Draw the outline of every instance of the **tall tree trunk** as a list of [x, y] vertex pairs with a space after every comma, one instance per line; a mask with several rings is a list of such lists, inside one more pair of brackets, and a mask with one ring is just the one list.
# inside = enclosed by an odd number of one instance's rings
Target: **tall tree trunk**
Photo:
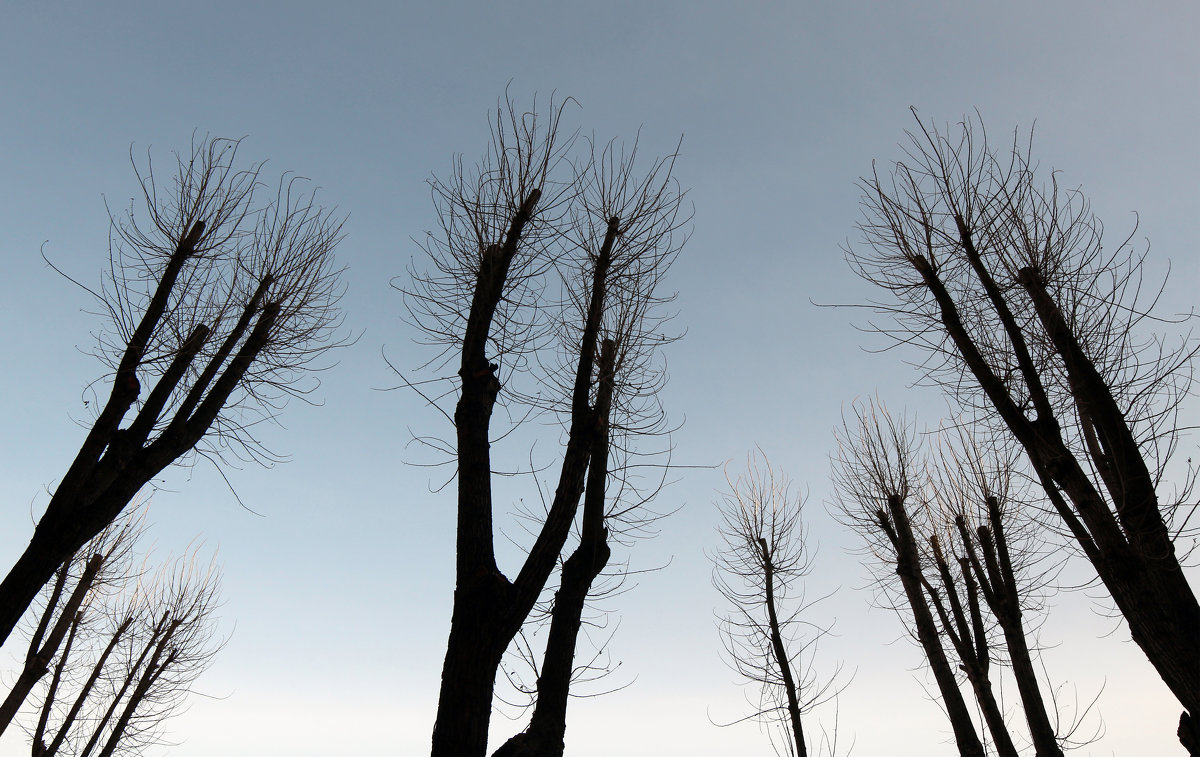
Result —
[[587, 314], [582, 330], [571, 401], [571, 420], [558, 483], [548, 514], [515, 580], [510, 582], [496, 567], [493, 543], [489, 420], [500, 389], [495, 365], [488, 363], [485, 351], [493, 317], [504, 292], [505, 278], [522, 232], [540, 195], [535, 189], [514, 213], [504, 244], [490, 246], [480, 264], [462, 349], [460, 376], [463, 385], [455, 414], [459, 469], [456, 591], [433, 738], [432, 757], [484, 756], [496, 675], [505, 649], [524, 623], [560, 555], [582, 496], [593, 440], [602, 430], [589, 399], [595, 376], [596, 351], [604, 308], [607, 278], [621, 219], [610, 217], [602, 247], [594, 259]]
[[976, 533], [984, 556], [981, 562], [962, 516], [957, 517], [955, 523], [967, 554], [964, 570], [973, 570], [983, 590], [984, 597], [1002, 630], [1024, 712], [1037, 757], [1064, 757], [1043, 698], [1023, 627], [1020, 594], [1011, 559], [999, 504], [995, 497], [989, 497], [987, 501], [990, 527], [980, 526]]
[[966, 675], [993, 740], [997, 753], [1002, 757], [1019, 757], [995, 696], [989, 676], [990, 654], [977, 595], [978, 586], [972, 579], [968, 568], [963, 574], [968, 603], [969, 621], [958, 595], [958, 588], [937, 539], [931, 541], [936, 562], [951, 609], [948, 613], [934, 588], [925, 581], [924, 586], [961, 663], [960, 667]]
[[442, 675], [438, 709], [432, 737], [432, 755], [484, 755], [486, 751], [496, 672], [510, 639], [496, 637], [495, 631], [498, 624], [494, 604], [478, 594], [473, 598], [465, 592], [456, 591], [454, 611]]
[[74, 552], [58, 549], [52, 536], [39, 525], [25, 550], [0, 584], [0, 646], [4, 643], [40, 590], [47, 583], [62, 564]]
[[789, 657], [784, 645], [776, 608], [776, 600], [774, 582], [775, 570], [768, 545], [765, 539], [760, 537], [758, 541], [764, 566], [765, 588], [765, 599], [768, 612], [768, 620], [772, 647], [781, 678], [784, 684], [788, 705], [788, 714], [797, 757], [807, 757], [808, 754], [801, 719], [799, 697]]
[[913, 614], [918, 640], [923, 648], [941, 695], [961, 757], [985, 757], [985, 752], [942, 645], [935, 621], [926, 601], [916, 542], [903, 502], [899, 496], [888, 495], [889, 513], [879, 509], [877, 516], [879, 523], [896, 550], [897, 571]]

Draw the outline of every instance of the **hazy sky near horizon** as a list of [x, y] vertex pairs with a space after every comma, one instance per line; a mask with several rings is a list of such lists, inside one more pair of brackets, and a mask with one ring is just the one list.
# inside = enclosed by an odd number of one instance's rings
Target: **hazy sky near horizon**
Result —
[[[313, 3], [40, 3], [12, 0], [0, 24], [0, 373], [0, 492], [0, 564], [11, 565], [82, 438], [84, 387], [103, 371], [88, 353], [97, 324], [86, 295], [52, 271], [39, 253], [82, 282], [96, 282], [107, 259], [107, 206], [119, 212], [137, 192], [129, 156], [185, 150], [196, 133], [242, 138], [245, 158], [311, 178], [324, 202], [349, 215], [338, 258], [347, 265], [346, 325], [359, 338], [324, 376], [316, 407], [293, 402], [262, 438], [289, 461], [268, 470], [252, 466], [225, 471], [247, 511], [209, 464], [169, 471], [149, 508], [157, 552], [180, 554], [194, 538], [218, 554], [224, 569], [223, 650], [186, 712], [169, 725], [178, 757], [427, 754], [453, 590], [454, 498], [409, 443], [414, 435], [445, 432], [444, 420], [403, 389], [385, 361], [412, 370], [430, 358], [402, 319], [403, 297], [389, 285], [421, 253], [415, 241], [436, 224], [426, 180], [460, 154], [472, 162], [487, 145], [487, 118], [506, 89], [520, 103], [555, 93], [577, 99], [566, 120], [585, 134], [639, 141], [647, 156], [669, 151], [684, 137], [676, 172], [696, 210], [691, 238], [670, 276], [685, 338], [666, 352], [671, 378], [662, 400], [679, 429], [674, 458], [683, 468], [658, 504], [678, 511], [628, 556], [633, 569], [664, 568], [638, 576], [636, 588], [610, 602], [619, 625], [610, 647], [622, 691], [570, 704], [568, 755], [769, 755], [771, 746], [753, 724], [718, 728], [748, 711], [735, 675], [721, 662], [714, 614], [722, 604], [709, 582], [721, 465], [759, 445], [808, 494], [807, 521], [817, 556], [809, 596], [833, 595], [814, 610], [837, 632], [821, 648], [817, 669], [857, 671], [838, 704], [841, 739], [858, 756], [954, 754], [949, 732], [898, 619], [872, 602], [851, 538], [829, 516], [828, 456], [842, 412], [855, 398], [875, 394], [933, 424], [947, 408], [936, 395], [910, 387], [917, 374], [863, 326], [866, 314], [817, 303], [859, 303], [874, 294], [844, 263], [843, 247], [857, 242], [858, 177], [897, 158], [913, 108], [940, 124], [979, 114], [996, 138], [1036, 123], [1034, 153], [1069, 186], [1083, 186], [1115, 242], [1133, 230], [1151, 245], [1153, 272], [1173, 271], [1164, 306], [1174, 313], [1193, 307], [1200, 278], [1200, 189], [1198, 8], [1187, 2], [825, 3]], [[1065, 594], [1040, 633], [1049, 673], [1065, 702], [1098, 700], [1106, 733], [1082, 754], [1174, 754], [1178, 707], [1092, 591]], [[493, 748], [525, 724], [495, 716]], [[0, 740], [0, 755], [24, 754], [25, 742], [13, 731]]]

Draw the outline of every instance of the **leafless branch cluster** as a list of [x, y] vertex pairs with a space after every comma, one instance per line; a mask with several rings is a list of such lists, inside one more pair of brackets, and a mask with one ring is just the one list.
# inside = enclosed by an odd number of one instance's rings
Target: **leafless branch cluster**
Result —
[[[163, 182], [149, 155], [143, 165], [133, 162], [142, 192], [142, 213], [134, 205], [113, 219], [108, 272], [96, 296], [106, 323], [98, 335], [98, 355], [115, 374], [125, 370], [141, 383], [154, 382], [154, 392], [135, 403], [148, 446], [173, 426], [176, 433], [202, 409], [215, 410], [208, 451], [219, 456], [225, 450], [244, 458], [272, 460], [250, 429], [264, 418], [272, 417], [287, 397], [304, 396], [317, 387], [311, 369], [322, 367], [321, 358], [345, 341], [339, 331], [340, 267], [332, 254], [342, 235], [342, 220], [317, 204], [304, 179], [286, 173], [273, 188], [262, 181], [263, 162], [239, 168], [240, 140], [194, 139], [190, 155], [176, 155], [172, 179]], [[235, 381], [231, 368], [256, 331], [255, 352]]]
[[1001, 680], [993, 671], [994, 662], [1011, 667], [1023, 708], [1029, 736], [1039, 757], [1059, 757], [1080, 728], [1080, 722], [1060, 723], [1059, 713], [1048, 707], [1034, 663], [1036, 646], [1029, 641], [1042, 616], [1041, 599], [1050, 588], [1061, 562], [1045, 552], [1037, 537], [1042, 528], [1040, 510], [1032, 505], [1025, 479], [1012, 475], [1016, 460], [1010, 445], [994, 445], [960, 425], [940, 429], [934, 451], [924, 451], [923, 437], [911, 421], [895, 419], [873, 401], [855, 407], [853, 419], [844, 423], [834, 464], [835, 498], [843, 519], [866, 541], [882, 602], [895, 609], [925, 653], [962, 754], [983, 754], [983, 745], [959, 688], [964, 679], [969, 684], [998, 754], [1016, 757], [1020, 733], [1013, 733], [993, 686]]
[[505, 272], [505, 293], [496, 307], [495, 327], [486, 335], [489, 355], [507, 372], [502, 374], [506, 384], [510, 373], [527, 367], [530, 353], [544, 347], [553, 327], [540, 303], [546, 288], [546, 278], [560, 252], [563, 220], [569, 217], [571, 204], [578, 192], [569, 175], [562, 177], [575, 136], [561, 134], [561, 119], [571, 101], [551, 101], [545, 115], [540, 114], [536, 101], [528, 111], [498, 107], [491, 129], [491, 144], [478, 165], [466, 165], [461, 155], [455, 156], [449, 174], [430, 180], [436, 215], [440, 223], [439, 232], [429, 232], [423, 242], [423, 266], [411, 265], [405, 283], [395, 285], [403, 292], [410, 321], [424, 333], [425, 343], [440, 349], [427, 365], [438, 367], [449, 365], [459, 354], [479, 271], [493, 245], [506, 238], [513, 215], [531, 197], [536, 197], [537, 214], [531, 213], [521, 228], [522, 243], [516, 248]]
[[[684, 244], [690, 217], [673, 174], [677, 151], [641, 167], [636, 140], [630, 148], [615, 140], [603, 143], [563, 133], [562, 119], [570, 99], [549, 104], [546, 115], [539, 114], [536, 100], [527, 112], [506, 101], [495, 113], [489, 150], [478, 164], [468, 168], [457, 155], [448, 176], [432, 179], [431, 185], [441, 230], [424, 238], [423, 266], [411, 265], [406, 279], [394, 283], [404, 294], [409, 320], [437, 350], [425, 367], [438, 370], [449, 366], [461, 348], [485, 255], [509, 234], [507, 225], [525, 200], [537, 193], [504, 276], [504, 289], [487, 332], [487, 355], [503, 388], [495, 402], [506, 410], [509, 426], [492, 432], [495, 440], [508, 437], [518, 426], [549, 412], [565, 430], [574, 400], [579, 351], [583, 348], [594, 286], [604, 287], [600, 332], [617, 344], [610, 429], [614, 472], [630, 472], [620, 480], [630, 493], [611, 502], [631, 502], [630, 516], [659, 488], [669, 448], [648, 450], [636, 443], [671, 431], [657, 397], [667, 376], [661, 350], [680, 336], [671, 329], [673, 293], [662, 289], [662, 278]], [[437, 406], [457, 400], [456, 376], [442, 375], [422, 382], [421, 386], [443, 384], [425, 395]], [[443, 437], [423, 436], [419, 438], [446, 464], [456, 456], [455, 445]], [[594, 278], [598, 255], [611, 235], [602, 281]], [[594, 401], [598, 383], [589, 382], [590, 398]], [[610, 235], [610, 219], [620, 219]], [[592, 347], [596, 361], [600, 339]], [[634, 532], [638, 518], [628, 519]], [[442, 414], [452, 421], [448, 405]]]
[[[864, 220], [860, 225], [866, 247], [848, 249], [848, 260], [859, 275], [890, 292], [895, 299], [870, 304], [893, 318], [872, 327], [901, 343], [918, 345], [925, 354], [921, 367], [929, 380], [948, 389], [977, 422], [1000, 423], [986, 387], [973, 377], [973, 369], [944, 323], [942, 304], [927, 278], [935, 277], [954, 304], [964, 334], [1019, 413], [1059, 419], [1065, 444], [1097, 476], [1095, 425], [1079, 407], [1068, 366], [1037, 307], [1037, 291], [1045, 292], [1119, 407], [1158, 485], [1186, 427], [1179, 423], [1179, 406], [1192, 387], [1192, 361], [1200, 344], [1177, 328], [1194, 316], [1165, 317], [1154, 313], [1167, 281], [1147, 282], [1147, 248], [1133, 244], [1137, 228], [1111, 249], [1102, 245], [1104, 228], [1081, 190], [1062, 187], [1059, 172], [1042, 173], [1032, 156], [1032, 135], [1015, 134], [1007, 151], [990, 146], [982, 121], [962, 123], [954, 136], [919, 122], [902, 159], [887, 176], [877, 171], [863, 181]], [[1188, 500], [1189, 487], [1164, 512], [1169, 519]]]
[[[48, 586], [31, 630], [25, 664], [0, 709], [0, 731], [16, 718], [29, 735], [33, 757], [69, 754], [80, 757], [137, 754], [162, 741], [165, 723], [183, 704], [193, 684], [219, 650], [213, 614], [218, 602], [219, 576], [213, 564], [199, 565], [195, 552], [153, 570], [140, 560], [135, 547], [143, 529], [144, 508], [140, 508], [110, 526], [61, 567], [54, 582]], [[26, 701], [34, 705], [33, 711], [18, 714]]]

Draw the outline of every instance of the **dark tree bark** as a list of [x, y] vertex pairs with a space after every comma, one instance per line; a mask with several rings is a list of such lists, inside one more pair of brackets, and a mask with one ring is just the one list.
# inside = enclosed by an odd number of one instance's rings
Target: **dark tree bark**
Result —
[[[454, 426], [454, 440], [439, 441], [438, 448], [454, 447], [458, 497], [454, 601], [432, 741], [433, 755], [485, 755], [496, 677], [505, 651], [528, 620], [560, 560], [586, 488], [595, 493], [594, 507], [585, 506], [583, 554], [571, 559], [556, 602], [549, 674], [544, 671], [536, 732], [561, 742], [565, 699], [580, 608], [595, 574], [608, 561], [603, 537], [605, 446], [614, 427], [624, 436], [644, 436], [663, 427], [655, 393], [664, 378], [651, 364], [667, 319], [658, 309], [671, 300], [655, 290], [682, 245], [681, 195], [672, 177], [674, 155], [655, 162], [644, 177], [633, 175], [636, 149], [625, 151], [613, 142], [580, 159], [557, 132], [564, 103], [551, 103], [549, 115], [520, 111], [508, 100], [498, 108], [489, 151], [472, 171], [456, 159], [450, 177], [431, 181], [443, 237], [430, 236], [425, 245], [428, 268], [415, 270], [403, 290], [409, 315], [430, 344], [442, 346], [442, 360], [455, 366], [457, 377], [438, 377], [455, 386], [442, 396], [456, 397], [454, 410], [438, 407]], [[555, 416], [563, 429], [557, 483], [530, 533], [532, 541], [514, 578], [501, 571], [494, 546], [493, 435], [503, 437], [528, 416]], [[605, 378], [600, 345], [612, 339], [612, 376]], [[493, 411], [503, 405], [509, 430], [496, 433]], [[536, 381], [536, 391], [520, 386], [526, 376]]]
[[491, 412], [501, 387], [485, 354], [487, 336], [504, 287], [504, 277], [540, 195], [536, 191], [527, 196], [513, 217], [503, 246], [490, 247], [481, 265], [462, 348], [462, 390], [455, 416], [459, 455], [458, 573], [453, 612], [433, 737], [432, 755], [483, 755], [486, 749], [495, 679], [503, 654], [533, 608], [567, 538], [584, 487], [589, 455], [599, 424], [588, 398], [594, 377], [594, 360], [604, 307], [606, 278], [621, 220], [613, 218], [594, 265], [591, 290], [575, 374], [570, 425], [557, 488], [544, 524], [515, 581], [505, 578], [496, 565], [493, 545], [489, 427]]
[[926, 579], [921, 580], [960, 662], [960, 666], [970, 683], [999, 757], [1019, 757], [994, 693], [989, 675], [990, 663], [990, 651], [978, 598], [978, 586], [968, 570], [963, 572], [964, 585], [963, 590], [968, 601], [966, 611], [962, 605], [958, 586], [936, 537], [931, 540], [931, 547], [946, 598], [950, 605], [950, 612], [945, 609], [941, 594]]
[[924, 593], [927, 583], [922, 571], [919, 550], [904, 503], [899, 495], [888, 495], [888, 511], [881, 509], [876, 513], [878, 526], [884, 532], [895, 551], [896, 571], [899, 576], [912, 613], [917, 638], [933, 673], [961, 755], [965, 757], [982, 757], [985, 753], [966, 704], [959, 689], [957, 680], [944, 651], [938, 630]]
[[[1023, 625], [1020, 593], [1008, 546], [999, 505], [995, 497], [990, 497], [987, 503], [990, 526], [980, 526], [976, 532], [977, 541], [972, 539], [961, 514], [955, 522], [966, 556], [963, 560], [963, 574], [973, 571], [989, 609], [996, 618], [1002, 630], [1020, 697], [1037, 757], [1062, 757], [1063, 754], [1042, 695]], [[982, 562], [978, 554], [981, 550], [984, 556]]]
[[580, 544], [563, 564], [560, 588], [556, 593], [551, 616], [551, 623], [540, 675], [537, 682], [536, 702], [528, 729], [511, 738], [494, 753], [493, 757], [561, 757], [564, 751], [567, 709], [573, 672], [576, 646], [586, 599], [593, 583], [606, 566], [611, 555], [607, 530], [604, 525], [609, 451], [609, 419], [612, 399], [616, 342], [606, 339], [602, 347], [599, 367], [599, 387], [595, 409], [597, 430], [593, 438], [585, 492]]

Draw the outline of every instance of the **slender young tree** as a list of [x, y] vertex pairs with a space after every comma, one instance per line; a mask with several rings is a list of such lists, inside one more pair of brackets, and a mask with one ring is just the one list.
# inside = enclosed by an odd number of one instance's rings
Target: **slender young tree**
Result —
[[896, 318], [884, 331], [927, 350], [926, 372], [981, 421], [1006, 431], [1018, 442], [1066, 530], [1095, 569], [1143, 652], [1183, 707], [1178, 736], [1193, 756], [1200, 752], [1200, 606], [1176, 555], [1175, 540], [1187, 525], [1186, 493], [1172, 498], [1164, 489], [1168, 463], [1179, 439], [1178, 405], [1189, 392], [1195, 343], [1186, 339], [1174, 347], [1151, 331], [1163, 322], [1152, 314], [1160, 290], [1145, 287], [1144, 254], [1127, 241], [1110, 248], [1102, 246], [1102, 229], [1081, 192], [1062, 188], [1057, 173], [1039, 175], [1028, 144], [1015, 139], [1009, 149], [993, 149], [981, 124], [965, 121], [947, 134], [918, 120], [904, 158], [882, 177], [878, 172], [863, 180], [865, 245], [848, 253], [853, 268], [895, 298], [875, 305]]
[[802, 515], [803, 500], [791, 491], [791, 481], [777, 474], [761, 451], [752, 454], [745, 473], [734, 479], [725, 471], [729, 488], [718, 505], [721, 518], [719, 532], [725, 544], [715, 558], [714, 585], [734, 610], [720, 620], [726, 656], [740, 676], [759, 686], [759, 706], [751, 716], [770, 726], [778, 726], [784, 737], [773, 741], [779, 754], [808, 757], [813, 740], [812, 728], [806, 736], [804, 718], [812, 708], [835, 695], [836, 674], [820, 682], [811, 664], [817, 642], [828, 630], [807, 618], [813, 604], [804, 600], [803, 587], [797, 585], [812, 569], [811, 557], [806, 545]]
[[[645, 407], [655, 407], [663, 373], [652, 363], [663, 338], [661, 306], [669, 300], [657, 287], [683, 242], [682, 195], [672, 177], [674, 156], [654, 162], [643, 178], [632, 173], [633, 156], [610, 150], [572, 163], [573, 139], [560, 134], [563, 103], [551, 103], [547, 113], [522, 112], [509, 101], [497, 109], [489, 151], [473, 171], [457, 160], [449, 177], [431, 182], [442, 230], [426, 244], [428, 266], [403, 286], [411, 319], [457, 370], [453, 396], [454, 454], [458, 493], [456, 589], [433, 738], [433, 755], [484, 755], [497, 672], [506, 649], [524, 625], [558, 562], [576, 519], [591, 466], [596, 473], [595, 497], [604, 502], [604, 438], [619, 413], [628, 433], [646, 418]], [[512, 580], [499, 569], [494, 541], [492, 423], [497, 405], [511, 413], [524, 406], [524, 418], [553, 413], [563, 428], [557, 483], [520, 568]], [[564, 577], [562, 635], [573, 638], [580, 624], [566, 608], [586, 592], [604, 550], [594, 507], [585, 514], [581, 579]], [[560, 751], [566, 695], [558, 673], [553, 680], [544, 671], [547, 698], [536, 736]], [[609, 339], [614, 345], [612, 408], [604, 408], [602, 346]], [[563, 297], [557, 301], [548, 295], [555, 274], [563, 283]]]
[[192, 453], [219, 460], [227, 455], [270, 460], [253, 433], [255, 424], [274, 415], [288, 397], [302, 395], [314, 388], [311, 367], [341, 342], [337, 302], [342, 291], [333, 252], [341, 236], [341, 221], [319, 206], [297, 177], [285, 176], [273, 190], [260, 182], [262, 163], [239, 168], [237, 140], [203, 139], [194, 141], [190, 152], [177, 156], [175, 177], [163, 182], [148, 159], [144, 167], [134, 163], [145, 209], [113, 217], [108, 270], [100, 287], [90, 290], [106, 323], [99, 332], [97, 355], [111, 371], [98, 385], [111, 384], [75, 458], [56, 487], [29, 544], [0, 585], [0, 643], [7, 638], [22, 614], [64, 561], [116, 519], [137, 493], [167, 466]]

